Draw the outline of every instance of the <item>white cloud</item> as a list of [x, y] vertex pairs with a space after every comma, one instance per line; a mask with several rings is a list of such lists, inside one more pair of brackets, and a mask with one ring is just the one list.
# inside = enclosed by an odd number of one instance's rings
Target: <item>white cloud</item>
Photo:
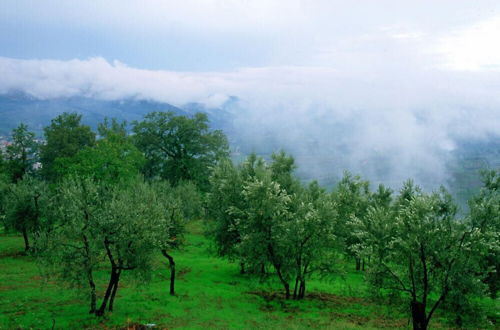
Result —
[[288, 108], [292, 111], [310, 111], [306, 108], [315, 107], [336, 111], [340, 115], [359, 111], [378, 115], [418, 112], [433, 122], [444, 123], [458, 120], [469, 113], [480, 114], [495, 124], [499, 122], [500, 106], [500, 75], [493, 72], [480, 72], [472, 73], [437, 70], [426, 70], [406, 64], [406, 60], [378, 66], [365, 65], [362, 70], [351, 70], [351, 67], [295, 66], [244, 68], [227, 72], [187, 72], [143, 70], [130, 67], [118, 61], [110, 62], [98, 57], [85, 60], [60, 61], [56, 60], [20, 60], [0, 57], [0, 94], [13, 90], [21, 90], [39, 98], [50, 98], [80, 95], [104, 99], [138, 98], [149, 99], [181, 105], [191, 102], [202, 102], [214, 108], [226, 101], [228, 96], [237, 96], [256, 111], [283, 108]]
[[498, 41], [500, 37], [500, 16], [494, 16], [448, 34], [440, 39], [436, 48], [436, 52], [444, 56], [444, 66], [453, 70], [476, 71], [500, 71], [500, 44]]
[[[296, 154], [302, 167], [318, 177], [347, 168], [374, 178], [378, 176], [377, 167], [384, 166], [390, 173], [389, 184], [396, 184], [408, 177], [424, 178], [433, 184], [443, 183], [446, 178], [445, 155], [454, 148], [456, 139], [480, 139], [490, 136], [498, 136], [500, 129], [500, 75], [494, 72], [468, 72], [425, 69], [394, 57], [393, 63], [376, 66], [365, 63], [362, 70], [353, 70], [349, 67], [282, 66], [278, 67], [244, 68], [228, 72], [188, 72], [158, 71], [135, 69], [116, 61], [111, 63], [102, 58], [69, 61], [0, 59], [0, 93], [16, 90], [21, 90], [39, 98], [49, 98], [80, 95], [104, 99], [138, 98], [155, 100], [180, 105], [191, 102], [200, 102], [210, 107], [217, 107], [226, 101], [229, 96], [237, 96], [241, 100], [239, 108], [235, 110], [235, 125], [242, 139], [257, 146], [269, 146], [273, 141]], [[379, 160], [382, 154], [386, 161]], [[369, 63], [376, 63], [375, 57]]]

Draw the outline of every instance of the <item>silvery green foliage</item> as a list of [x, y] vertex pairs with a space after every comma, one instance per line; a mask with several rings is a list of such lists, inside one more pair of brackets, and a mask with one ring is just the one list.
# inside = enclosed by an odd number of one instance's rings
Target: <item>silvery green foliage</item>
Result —
[[[117, 275], [116, 282], [109, 284], [117, 287], [121, 271], [132, 271], [139, 279], [149, 279], [154, 259], [161, 249], [166, 249], [178, 246], [181, 240], [183, 223], [179, 215], [177, 200], [171, 198], [171, 189], [159, 183], [152, 186], [139, 178], [132, 184], [109, 186], [103, 186], [88, 178], [69, 177], [60, 184], [52, 216], [56, 223], [52, 229], [42, 232], [37, 243], [37, 249], [40, 262], [45, 265], [48, 274], [58, 276], [70, 284], [79, 287], [86, 287], [91, 300], [91, 312], [96, 311], [96, 293], [94, 279], [95, 268], [105, 263], [113, 274]], [[110, 303], [111, 305], [114, 297], [114, 293]]]
[[213, 169], [210, 178], [210, 190], [206, 196], [206, 201], [208, 232], [214, 239], [215, 247], [219, 256], [227, 257], [233, 260], [239, 258], [238, 252], [236, 247], [240, 240], [240, 233], [235, 216], [229, 212], [230, 208], [241, 208], [243, 203], [242, 194], [242, 175], [230, 160], [224, 159], [217, 164]]
[[102, 261], [104, 256], [100, 236], [99, 224], [103, 216], [105, 200], [103, 193], [91, 179], [68, 178], [59, 184], [49, 215], [54, 221], [54, 226], [48, 230], [43, 230], [36, 241], [37, 259], [42, 265], [42, 269], [47, 276], [55, 276], [72, 286], [86, 288], [85, 292], [95, 297], [95, 288], [90, 288], [89, 283], [93, 284], [93, 273], [98, 263]]
[[336, 258], [336, 254], [337, 238], [335, 234], [336, 226], [335, 220], [337, 215], [334, 202], [314, 181], [308, 187], [304, 187], [301, 192], [292, 195], [292, 210], [290, 219], [287, 223], [287, 235], [286, 239], [291, 248], [291, 252], [290, 256], [293, 261], [292, 275], [296, 282], [295, 286], [299, 288], [294, 290], [294, 297], [301, 299], [304, 297], [306, 281], [313, 274], [335, 273], [338, 270], [335, 264]]
[[369, 195], [368, 200], [368, 205], [363, 213], [352, 214], [347, 226], [352, 229], [351, 235], [355, 237], [354, 243], [349, 247], [350, 251], [360, 259], [365, 260], [371, 259], [375, 255], [378, 260], [382, 260], [386, 250], [386, 244], [394, 235], [395, 222], [391, 221], [395, 215], [394, 210], [391, 206], [392, 200], [392, 190], [380, 184], [377, 190]]
[[354, 217], [363, 219], [370, 204], [369, 182], [361, 179], [359, 176], [354, 176], [348, 172], [344, 172], [344, 175], [337, 185], [332, 195], [335, 202], [337, 212], [336, 223], [336, 234], [341, 247], [346, 254], [354, 257], [356, 261], [356, 270], [360, 269], [362, 260], [357, 250], [357, 246], [360, 242], [358, 238], [355, 234], [350, 220]]
[[182, 216], [185, 220], [197, 220], [201, 219], [204, 215], [203, 201], [201, 192], [198, 188], [193, 182], [189, 181], [183, 181], [173, 188], [172, 194], [174, 198], [177, 202]]
[[48, 188], [46, 183], [31, 176], [26, 175], [15, 183], [7, 184], [3, 188], [4, 196], [4, 200], [5, 216], [4, 223], [7, 229], [12, 229], [23, 234], [25, 241], [25, 251], [31, 250], [29, 242], [31, 236], [35, 234], [43, 228], [50, 225], [49, 220], [46, 216], [46, 211], [50, 204], [48, 201], [50, 197]]
[[484, 237], [477, 228], [470, 228], [455, 219], [456, 209], [449, 195], [444, 190], [431, 194], [426, 194], [422, 192], [410, 182], [406, 182], [392, 209], [381, 207], [371, 207], [363, 219], [353, 217], [352, 224], [356, 228], [355, 233], [360, 242], [356, 247], [358, 253], [372, 260], [367, 275], [370, 284], [379, 289], [399, 292], [401, 297], [407, 300], [411, 309], [415, 328], [426, 328], [436, 309], [440, 307], [452, 296], [458, 297], [459, 292], [464, 299], [468, 296], [482, 293], [481, 281], [477, 278], [478, 264], [478, 257], [483, 251], [481, 243]]
[[[237, 219], [236, 221], [237, 225], [240, 230], [241, 240], [238, 245], [239, 254], [245, 263], [253, 268], [257, 268], [261, 265], [271, 264], [276, 267], [280, 268], [281, 271], [288, 267], [290, 263], [288, 259], [289, 252], [289, 247], [286, 240], [287, 222], [290, 217], [288, 210], [292, 198], [282, 189], [278, 183], [272, 181], [268, 172], [262, 170], [254, 179], [244, 184], [242, 195], [244, 207], [242, 208], [231, 207], [228, 212]], [[284, 273], [285, 280], [289, 280], [290, 277], [288, 272]]]
[[[251, 155], [238, 172], [229, 164], [222, 165], [213, 174], [219, 178], [214, 182], [219, 185], [217, 192], [224, 197], [232, 196], [226, 201], [229, 206], [223, 216], [227, 220], [221, 228], [221, 238], [237, 232], [231, 243], [232, 251], [247, 268], [265, 277], [271, 273], [265, 271], [267, 266], [271, 266], [285, 290], [286, 298], [290, 296], [293, 289], [293, 297], [299, 299], [304, 297], [306, 281], [313, 273], [331, 266], [335, 238], [334, 231], [334, 220], [336, 216], [333, 200], [315, 183], [303, 188], [289, 172], [293, 169], [293, 159], [282, 153], [273, 157], [273, 163], [269, 166], [262, 160]], [[294, 288], [290, 283], [295, 283]]]
[[[186, 222], [192, 219], [193, 213], [185, 213], [185, 207], [186, 209], [193, 198], [197, 204], [198, 192], [195, 186], [190, 184], [185, 188], [183, 184], [173, 188], [168, 182], [162, 181], [151, 182], [151, 188], [155, 195], [158, 204], [156, 212], [162, 213], [156, 219], [156, 226], [159, 226], [159, 230], [155, 234], [157, 235], [155, 244], [160, 249], [164, 249], [169, 250], [178, 248], [182, 245]], [[179, 189], [183, 190], [186, 189], [186, 191], [179, 192]]]
[[484, 236], [487, 253], [481, 261], [482, 267], [486, 276], [485, 281], [489, 288], [490, 296], [496, 299], [500, 283], [500, 171], [487, 171], [483, 173], [483, 181], [484, 185], [477, 196], [473, 197], [469, 202], [469, 221], [471, 226], [478, 229]]
[[137, 182], [131, 187], [116, 187], [109, 201], [107, 201], [98, 225], [100, 239], [109, 248], [108, 255], [113, 257], [117, 266], [126, 270], [133, 270], [145, 276], [149, 275], [152, 265], [154, 254], [159, 245], [163, 244], [165, 239], [163, 235], [170, 224], [167, 219], [168, 215], [160, 198], [148, 184], [141, 182]]
[[394, 215], [392, 210], [383, 207], [375, 206], [370, 206], [367, 211], [366, 215], [362, 218], [354, 216], [353, 215], [350, 221], [350, 225], [353, 230], [353, 234], [358, 238], [357, 243], [351, 246], [351, 250], [360, 258], [377, 260], [382, 261], [386, 255], [387, 251], [387, 243], [391, 241], [395, 234], [395, 222], [393, 221]]

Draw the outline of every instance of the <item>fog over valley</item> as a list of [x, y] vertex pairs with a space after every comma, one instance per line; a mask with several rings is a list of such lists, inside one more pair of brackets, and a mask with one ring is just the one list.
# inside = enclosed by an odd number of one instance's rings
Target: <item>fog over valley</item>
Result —
[[[482, 5], [472, 6], [466, 1], [443, 1], [429, 9], [426, 4], [383, 1], [385, 6], [368, 2], [358, 8], [336, 1], [290, 2], [258, 1], [253, 4], [185, 1], [181, 4], [158, 1], [145, 5], [135, 1], [120, 4], [121, 11], [112, 11], [119, 3], [113, 0], [97, 15], [88, 4], [77, 2], [74, 10], [66, 6], [32, 6], [30, 1], [20, 1], [11, 6], [0, 5], [3, 31], [0, 41], [13, 45], [0, 54], [0, 119], [4, 135], [24, 118], [32, 121], [38, 131], [59, 111], [87, 111], [95, 122], [107, 115], [135, 121], [148, 111], [139, 111], [138, 102], [146, 102], [149, 111], [176, 108], [190, 113], [197, 110], [208, 111], [217, 128], [223, 129], [230, 138], [236, 157], [253, 151], [265, 155], [282, 148], [297, 157], [299, 175], [307, 179], [316, 178], [329, 186], [345, 169], [396, 188], [410, 176], [429, 190], [450, 183], [464, 160], [475, 170], [498, 166], [498, 143], [500, 132], [500, 50], [496, 42], [500, 19], [495, 2], [485, 1]], [[14, 30], [13, 9], [25, 23], [16, 33], [24, 38], [15, 39], [8, 32]], [[22, 105], [21, 95], [40, 101], [36, 107]], [[480, 145], [485, 152], [478, 156], [473, 151]], [[61, 21], [50, 23], [53, 15], [61, 16]], [[31, 32], [37, 29], [40, 35], [36, 41]], [[29, 51], [30, 42], [37, 47], [37, 52]], [[6, 99], [13, 96], [19, 97], [13, 104]], [[133, 12], [135, 19], [124, 21]], [[56, 43], [59, 37], [65, 44]]]
[[[77, 111], [98, 121], [105, 116], [137, 121], [146, 111], [177, 109], [190, 113], [201, 110], [209, 113], [217, 128], [223, 129], [229, 137], [236, 157], [253, 152], [269, 156], [273, 151], [284, 149], [295, 156], [299, 165], [298, 174], [306, 180], [317, 179], [324, 184], [331, 185], [347, 170], [370, 179], [375, 183], [382, 182], [396, 189], [406, 178], [413, 178], [427, 189], [449, 184], [453, 179], [452, 166], [457, 158], [468, 154], [463, 142], [486, 145], [488, 151], [497, 151], [500, 128], [500, 96], [497, 92], [500, 77], [484, 72], [450, 72], [436, 69], [420, 74], [406, 70], [394, 75], [372, 72], [370, 80], [338, 69], [313, 67], [246, 68], [228, 72], [185, 72], [145, 70], [132, 68], [118, 62], [111, 63], [102, 58], [66, 61], [44, 60], [22, 60], [0, 58], [0, 72], [4, 78], [0, 82], [2, 97], [0, 116], [25, 111], [25, 117], [39, 127], [47, 124], [56, 111]], [[496, 156], [488, 153], [480, 156], [484, 161], [473, 169], [498, 165], [498, 150]], [[8, 123], [4, 118], [4, 134], [17, 125], [24, 116], [18, 116]], [[30, 102], [37, 101], [37, 107], [25, 107]], [[136, 104], [142, 102], [150, 105], [142, 109]], [[7, 102], [9, 98], [16, 100], [14, 104]]]

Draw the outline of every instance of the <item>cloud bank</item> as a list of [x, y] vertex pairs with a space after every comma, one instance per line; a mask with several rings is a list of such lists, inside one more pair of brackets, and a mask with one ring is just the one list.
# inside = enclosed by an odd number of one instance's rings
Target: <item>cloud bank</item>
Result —
[[269, 149], [282, 147], [295, 154], [302, 172], [310, 177], [325, 179], [340, 175], [343, 169], [350, 169], [374, 180], [396, 186], [407, 177], [413, 177], [425, 184], [445, 183], [447, 178], [446, 161], [458, 140], [500, 138], [500, 75], [494, 71], [455, 71], [436, 68], [420, 69], [398, 62], [357, 72], [336, 67], [289, 66], [277, 67], [245, 68], [229, 72], [188, 72], [156, 71], [135, 69], [117, 61], [111, 63], [102, 58], [66, 61], [48, 60], [24, 60], [0, 58], [0, 93], [22, 91], [40, 99], [79, 96], [110, 100], [129, 98], [155, 100], [181, 106], [190, 102], [200, 102], [211, 108], [219, 107], [231, 96], [238, 96], [239, 102], [232, 109], [238, 140], [248, 149], [263, 152]]

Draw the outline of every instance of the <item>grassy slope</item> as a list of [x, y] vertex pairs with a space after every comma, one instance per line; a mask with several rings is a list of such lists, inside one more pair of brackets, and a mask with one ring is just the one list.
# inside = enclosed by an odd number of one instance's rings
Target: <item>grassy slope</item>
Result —
[[[278, 285], [272, 283], [264, 284], [248, 276], [240, 275], [236, 265], [214, 257], [208, 251], [209, 242], [204, 238], [198, 227], [192, 226], [185, 248], [175, 253], [178, 269], [177, 296], [168, 296], [168, 263], [159, 256], [157, 269], [151, 281], [145, 285], [138, 285], [128, 275], [122, 279], [115, 303], [115, 311], [100, 319], [88, 314], [87, 299], [78, 295], [76, 290], [62, 287], [50, 282], [45, 282], [31, 257], [23, 256], [18, 253], [22, 248], [22, 239], [16, 236], [0, 235], [0, 329], [23, 328], [43, 329], [52, 327], [57, 328], [119, 328], [141, 324], [153, 323], [166, 328], [280, 328], [297, 329], [313, 327], [321, 327], [335, 329], [396, 327], [408, 328], [406, 316], [393, 308], [374, 303], [363, 297], [364, 287], [361, 273], [348, 273], [345, 279], [335, 278], [329, 282], [311, 281], [308, 288], [308, 299], [300, 302], [291, 301], [285, 302], [280, 298]], [[98, 275], [100, 294], [104, 291], [107, 275], [104, 268]]]

